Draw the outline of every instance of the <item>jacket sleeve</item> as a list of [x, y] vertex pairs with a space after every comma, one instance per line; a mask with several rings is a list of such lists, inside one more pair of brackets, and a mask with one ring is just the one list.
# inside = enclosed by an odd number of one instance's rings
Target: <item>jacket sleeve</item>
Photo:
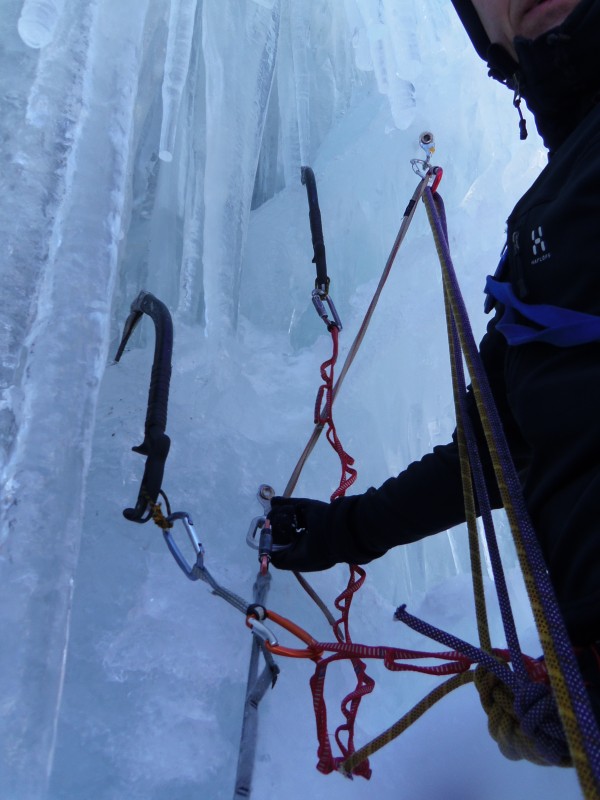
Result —
[[[351, 560], [355, 556], [358, 563], [364, 563], [381, 555], [395, 545], [406, 544], [448, 529], [464, 521], [465, 515], [459, 456], [455, 433], [452, 442], [435, 448], [420, 460], [411, 464], [396, 477], [388, 479], [378, 489], [372, 488], [362, 495], [339, 499], [330, 505], [326, 523], [329, 533], [329, 545], [335, 557], [342, 556], [339, 560]], [[496, 331], [496, 316], [488, 326], [488, 330], [480, 345], [480, 351], [492, 390], [507, 436], [518, 441], [506, 394], [504, 371], [506, 344], [503, 336]], [[478, 441], [491, 505], [495, 508], [501, 507], [501, 502], [473, 394], [469, 387], [468, 396], [469, 411]]]

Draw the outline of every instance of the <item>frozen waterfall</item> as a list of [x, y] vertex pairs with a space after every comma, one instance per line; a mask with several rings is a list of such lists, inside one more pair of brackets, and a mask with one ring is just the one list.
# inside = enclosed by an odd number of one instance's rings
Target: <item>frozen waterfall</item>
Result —
[[[360, 322], [417, 179], [410, 168], [422, 129], [435, 131], [456, 260], [477, 331], [482, 332], [481, 289], [502, 245], [505, 216], [545, 161], [536, 140], [521, 145], [509, 94], [489, 82], [446, 0], [61, 0], [4, 0], [0, 22], [0, 123], [4, 157], [0, 192], [3, 298], [0, 314], [0, 466], [2, 478], [0, 545], [0, 797], [7, 800], [154, 800], [229, 799], [233, 792], [250, 637], [243, 620], [205, 589], [182, 578], [156, 530], [126, 522], [121, 513], [136, 497], [144, 461], [129, 449], [141, 441], [152, 349], [150, 328], [144, 323], [120, 365], [111, 362], [129, 305], [142, 287], [158, 295], [174, 313], [176, 345], [168, 432], [173, 441], [164, 484], [173, 504], [192, 513], [215, 575], [245, 598], [251, 596], [257, 558], [244, 542], [260, 482], [282, 490], [310, 430], [319, 365], [329, 354], [325, 331], [309, 300], [314, 280], [305, 194], [299, 167], [308, 162], [317, 175], [333, 295], [345, 325], [341, 346], [346, 350]], [[377, 798], [565, 798], [578, 792], [573, 775], [503, 761], [485, 735], [485, 719], [467, 690], [374, 759], [371, 783], [318, 775], [306, 664], [284, 664], [276, 689], [262, 703], [253, 797]], [[356, 492], [378, 484], [453, 432], [440, 285], [424, 215], [418, 213], [369, 334], [335, 409], [339, 434], [360, 468]], [[391, 644], [406, 634], [391, 622], [391, 612], [400, 602], [470, 638], [468, 556], [461, 528], [392, 553], [375, 563], [355, 614], [355, 640]], [[361, 742], [381, 732], [434, 684], [386, 674], [358, 719]], [[324, 638], [321, 619], [286, 575], [274, 574], [269, 603]], [[335, 456], [320, 442], [297, 493], [327, 499], [339, 473]], [[537, 645], [508, 540], [503, 542], [524, 640], [535, 653]], [[329, 602], [345, 582], [342, 567], [313, 580]], [[332, 680], [331, 714], [347, 690], [344, 670]], [[456, 748], [456, 716], [464, 739]]]

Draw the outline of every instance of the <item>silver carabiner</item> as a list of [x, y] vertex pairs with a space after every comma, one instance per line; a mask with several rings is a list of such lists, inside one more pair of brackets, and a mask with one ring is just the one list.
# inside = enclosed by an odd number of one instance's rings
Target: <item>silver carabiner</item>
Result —
[[[342, 327], [341, 319], [329, 294], [323, 295], [318, 289], [314, 289], [312, 293], [312, 301], [317, 312], [329, 329], [329, 325], [335, 325], [341, 333]], [[324, 302], [326, 303], [330, 310], [333, 320], [329, 319], [327, 312], [325, 308]]]
[[411, 165], [414, 172], [422, 178], [427, 177], [430, 167], [431, 158], [435, 151], [435, 142], [433, 133], [426, 131], [421, 133], [419, 140], [419, 144], [426, 154], [426, 159], [411, 159]]
[[264, 641], [268, 642], [273, 646], [278, 646], [278, 640], [268, 627], [254, 617], [249, 617], [247, 620], [247, 624], [258, 637]]
[[167, 519], [168, 522], [174, 522], [178, 520], [182, 522], [194, 551], [196, 558], [194, 565], [189, 563], [181, 551], [174, 539], [170, 529], [163, 530], [163, 535], [166, 543], [172, 555], [179, 566], [186, 576], [191, 580], [197, 580], [204, 567], [203, 559], [204, 557], [204, 549], [196, 535], [190, 515], [186, 511], [171, 513]]
[[266, 521], [266, 516], [262, 515], [254, 518], [251, 522], [246, 538], [247, 544], [254, 549], [259, 549], [259, 545], [256, 539], [257, 532], [263, 528]]
[[259, 545], [256, 540], [256, 533], [263, 528], [266, 522], [267, 516], [271, 509], [271, 500], [275, 495], [275, 490], [269, 484], [260, 484], [256, 497], [262, 506], [264, 511], [262, 515], [256, 517], [251, 521], [246, 538], [247, 544], [254, 549], [259, 549]]

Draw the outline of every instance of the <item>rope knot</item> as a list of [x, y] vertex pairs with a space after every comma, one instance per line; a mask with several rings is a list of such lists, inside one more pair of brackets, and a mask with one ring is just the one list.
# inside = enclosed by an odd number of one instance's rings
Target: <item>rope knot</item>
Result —
[[482, 705], [488, 716], [488, 729], [503, 755], [510, 760], [525, 759], [542, 766], [573, 766], [556, 705], [548, 685], [531, 681], [519, 683], [516, 694], [497, 677], [480, 667], [475, 671], [474, 683], [479, 693]]

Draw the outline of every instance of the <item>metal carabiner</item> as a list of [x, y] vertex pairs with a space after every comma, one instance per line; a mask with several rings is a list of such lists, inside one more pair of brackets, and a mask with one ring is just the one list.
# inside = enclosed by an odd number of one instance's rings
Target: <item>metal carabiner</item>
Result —
[[271, 509], [271, 500], [275, 495], [275, 491], [269, 484], [260, 484], [256, 497], [264, 509], [264, 514], [257, 516], [251, 521], [246, 538], [247, 544], [254, 549], [259, 549], [259, 545], [256, 540], [256, 533], [263, 528], [267, 520], [267, 516]]
[[200, 573], [204, 567], [204, 549], [196, 535], [190, 515], [186, 512], [176, 512], [171, 514], [167, 517], [167, 521], [171, 523], [181, 520], [195, 553], [196, 559], [193, 565], [188, 562], [175, 541], [172, 534], [171, 529], [163, 529], [163, 535], [170, 551], [178, 565], [184, 573], [190, 580], [194, 581], [200, 579]]
[[[312, 293], [312, 302], [317, 312], [328, 328], [333, 325], [340, 331], [342, 330], [342, 323], [332, 299], [329, 294], [325, 295], [317, 289], [314, 289]], [[330, 320], [327, 314], [324, 303], [326, 303], [330, 310], [333, 320]]]
[[[261, 484], [257, 493], [257, 498], [263, 507], [265, 514], [256, 517], [251, 521], [246, 538], [247, 544], [254, 549], [258, 551], [258, 559], [261, 565], [261, 574], [266, 574], [271, 558], [272, 553], [287, 549], [290, 545], [279, 545], [273, 544], [273, 539], [269, 520], [267, 516], [271, 509], [271, 500], [275, 495], [275, 490], [270, 486], [266, 484]], [[260, 534], [257, 541], [257, 533], [260, 532]]]
[[279, 643], [277, 639], [270, 629], [255, 617], [249, 616], [247, 619], [247, 624], [251, 629], [254, 634], [255, 634], [266, 643], [267, 643], [272, 647], [277, 647]]
[[266, 619], [278, 625], [301, 641], [307, 647], [303, 648], [295, 648], [280, 645], [277, 639], [266, 625], [251, 614], [247, 615], [246, 624], [262, 638], [267, 648], [272, 654], [301, 659], [310, 659], [317, 663], [322, 659], [323, 647], [306, 631], [288, 619], [268, 609], [264, 609]]

